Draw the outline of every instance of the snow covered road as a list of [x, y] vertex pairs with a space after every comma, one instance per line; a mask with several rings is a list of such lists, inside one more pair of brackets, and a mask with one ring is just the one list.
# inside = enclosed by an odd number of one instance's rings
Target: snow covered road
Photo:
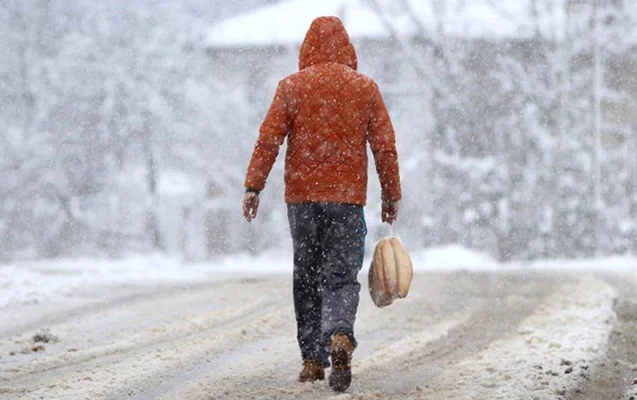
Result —
[[[637, 278], [630, 274], [572, 271], [564, 274], [546, 271], [459, 272], [418, 272], [409, 298], [381, 310], [374, 307], [364, 287], [357, 325], [359, 344], [353, 364], [354, 380], [349, 392], [336, 396], [325, 383], [301, 384], [295, 381], [301, 364], [296, 344], [290, 277], [279, 274], [185, 286], [128, 286], [96, 287], [84, 293], [89, 301], [54, 306], [49, 303], [22, 304], [0, 309], [0, 399], [225, 399], [242, 398], [265, 399], [378, 399], [629, 399], [637, 394]], [[39, 342], [32, 339], [40, 332]]]

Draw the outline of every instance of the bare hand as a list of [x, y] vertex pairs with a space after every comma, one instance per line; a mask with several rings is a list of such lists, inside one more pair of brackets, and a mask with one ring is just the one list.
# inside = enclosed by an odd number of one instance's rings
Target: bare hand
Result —
[[382, 221], [391, 224], [392, 224], [397, 220], [399, 206], [398, 205], [398, 201], [383, 201], [382, 206], [382, 211], [381, 215]]
[[246, 192], [243, 199], [243, 214], [246, 220], [250, 222], [256, 217], [258, 209], [259, 203], [259, 194], [252, 192]]

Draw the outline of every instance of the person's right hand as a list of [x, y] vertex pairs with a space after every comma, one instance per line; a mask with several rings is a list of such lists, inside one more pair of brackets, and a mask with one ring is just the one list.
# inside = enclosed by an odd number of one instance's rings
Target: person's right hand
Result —
[[246, 220], [250, 222], [256, 217], [258, 209], [259, 203], [259, 194], [252, 192], [246, 192], [243, 198], [243, 214]]
[[382, 221], [387, 223], [392, 224], [397, 220], [399, 206], [398, 205], [398, 201], [383, 201], [382, 205], [382, 209], [381, 216]]

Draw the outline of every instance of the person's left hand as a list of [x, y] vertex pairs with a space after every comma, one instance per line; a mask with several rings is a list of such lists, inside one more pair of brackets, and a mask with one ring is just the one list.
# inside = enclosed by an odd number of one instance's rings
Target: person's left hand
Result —
[[259, 194], [252, 192], [246, 192], [243, 198], [243, 214], [246, 220], [250, 222], [256, 217], [258, 209], [259, 203]]

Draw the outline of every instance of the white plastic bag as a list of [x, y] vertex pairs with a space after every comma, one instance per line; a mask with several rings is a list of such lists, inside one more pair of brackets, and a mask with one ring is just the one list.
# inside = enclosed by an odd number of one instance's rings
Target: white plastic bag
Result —
[[380, 308], [385, 307], [393, 303], [396, 298], [404, 298], [408, 295], [413, 277], [413, 266], [410, 257], [401, 242], [397, 237], [388, 237], [380, 240], [376, 245], [368, 276], [370, 294], [375, 305]]

